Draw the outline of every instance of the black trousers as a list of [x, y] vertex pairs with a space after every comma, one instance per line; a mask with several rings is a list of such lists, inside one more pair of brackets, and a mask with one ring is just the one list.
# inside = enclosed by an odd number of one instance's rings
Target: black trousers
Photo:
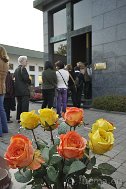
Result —
[[48, 108], [52, 108], [54, 104], [55, 90], [56, 89], [42, 89], [42, 93], [43, 99], [42, 108], [41, 106], [42, 109], [48, 107]]
[[11, 105], [11, 98], [4, 98], [4, 108], [6, 113], [7, 121], [11, 120], [10, 119], [10, 115]]
[[17, 112], [16, 119], [19, 120], [20, 120], [20, 114], [23, 112], [28, 112], [29, 110], [29, 101], [30, 97], [28, 96], [18, 96], [17, 99]]

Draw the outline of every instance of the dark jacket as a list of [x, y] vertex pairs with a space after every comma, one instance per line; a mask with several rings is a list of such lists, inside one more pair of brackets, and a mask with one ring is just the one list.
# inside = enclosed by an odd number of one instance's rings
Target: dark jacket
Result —
[[43, 71], [42, 74], [42, 89], [51, 89], [56, 88], [57, 84], [57, 80], [56, 71], [53, 70], [49, 68], [48, 69]]
[[15, 96], [30, 96], [30, 91], [29, 86], [30, 88], [31, 81], [29, 77], [29, 75], [26, 69], [27, 68], [25, 68], [20, 65], [19, 65], [17, 69], [16, 69], [14, 73], [15, 83]]
[[7, 98], [13, 98], [14, 96], [14, 83], [13, 79], [12, 74], [8, 71], [6, 78], [5, 84], [6, 88], [6, 92], [4, 97]]

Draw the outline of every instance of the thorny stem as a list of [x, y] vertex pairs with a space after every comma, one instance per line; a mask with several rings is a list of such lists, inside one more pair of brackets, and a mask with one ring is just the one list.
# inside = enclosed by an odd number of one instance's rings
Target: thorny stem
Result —
[[52, 128], [50, 128], [51, 140], [54, 146], [54, 141], [52, 132]]
[[48, 188], [48, 189], [52, 189], [52, 188], [48, 183], [45, 177], [43, 177], [43, 179], [45, 183]]
[[37, 148], [38, 150], [39, 148], [39, 147], [34, 133], [33, 128], [32, 130], [33, 135]]

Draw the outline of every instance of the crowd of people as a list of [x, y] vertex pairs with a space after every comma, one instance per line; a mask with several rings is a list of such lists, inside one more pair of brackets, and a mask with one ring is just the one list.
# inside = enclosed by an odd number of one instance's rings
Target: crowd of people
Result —
[[[74, 107], [81, 107], [81, 103], [82, 93], [84, 93], [84, 97], [88, 99], [92, 97], [91, 90], [91, 83], [92, 70], [88, 68], [86, 63], [80, 62], [74, 67], [70, 64], [66, 65], [60, 60], [53, 64], [49, 61], [45, 61], [44, 67], [44, 71], [42, 73], [42, 92], [43, 100], [41, 108], [49, 108], [56, 107], [57, 114], [59, 115], [59, 119], [66, 110], [69, 95], [71, 97], [72, 101]], [[16, 110], [16, 119], [19, 124], [20, 120], [20, 116], [22, 112], [28, 112], [29, 110], [30, 90], [31, 80], [26, 67], [28, 63], [27, 56], [21, 56], [17, 59], [19, 64], [12, 76], [9, 70], [9, 58], [5, 48], [2, 46], [0, 46], [0, 136], [1, 138], [3, 133], [8, 133], [8, 123], [12, 123], [11, 118], [10, 112]]]

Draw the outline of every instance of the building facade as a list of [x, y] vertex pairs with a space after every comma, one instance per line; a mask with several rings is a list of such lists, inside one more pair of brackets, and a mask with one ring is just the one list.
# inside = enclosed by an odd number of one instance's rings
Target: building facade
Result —
[[33, 3], [33, 7], [43, 11], [44, 35], [44, 51], [46, 54], [45, 59], [49, 59], [54, 62], [61, 57], [67, 64], [71, 63], [74, 67], [78, 61], [87, 62], [88, 65], [92, 65], [93, 72], [92, 77], [92, 89], [93, 97], [108, 95], [125, 95], [126, 93], [126, 29], [126, 0], [47, 0], [35, 0]]
[[44, 53], [39, 51], [37, 51], [26, 49], [21, 48], [17, 47], [10, 46], [2, 44], [1, 45], [5, 47], [8, 53], [10, 60], [9, 59], [10, 67], [10, 72], [13, 73], [14, 73], [15, 70], [18, 66], [18, 57], [24, 55], [22, 56], [27, 56], [28, 58], [28, 64], [26, 68], [28, 72], [32, 79], [32, 83], [35, 87], [41, 85], [42, 79], [42, 73], [44, 65]]

